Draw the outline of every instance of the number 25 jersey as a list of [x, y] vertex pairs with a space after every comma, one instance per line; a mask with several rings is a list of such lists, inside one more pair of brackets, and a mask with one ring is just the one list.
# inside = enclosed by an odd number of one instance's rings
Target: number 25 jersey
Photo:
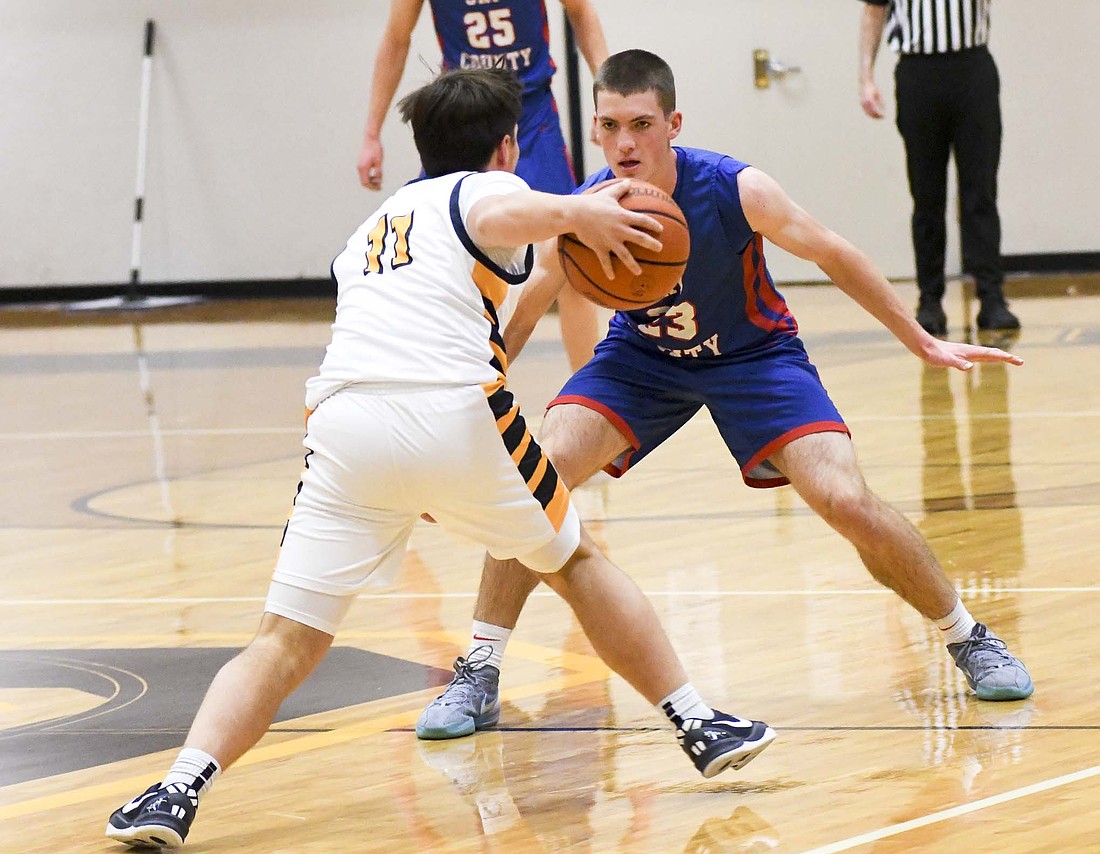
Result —
[[547, 12], [544, 0], [430, 0], [433, 21], [446, 68], [502, 67], [514, 71], [523, 86], [525, 96], [548, 89], [556, 69], [550, 53]]

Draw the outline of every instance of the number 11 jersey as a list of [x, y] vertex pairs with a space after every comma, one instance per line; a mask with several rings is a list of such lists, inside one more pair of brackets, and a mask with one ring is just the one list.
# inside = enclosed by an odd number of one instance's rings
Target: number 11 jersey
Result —
[[532, 270], [533, 247], [490, 249], [477, 246], [466, 231], [465, 218], [475, 203], [484, 198], [528, 189], [523, 180], [507, 172], [457, 173], [412, 182], [396, 192], [359, 227], [330, 268], [338, 290], [332, 337], [318, 374], [306, 383], [306, 407], [313, 410], [322, 400], [345, 386], [356, 384], [418, 385], [483, 385], [489, 393], [504, 384], [507, 363], [500, 332], [503, 322], [500, 313], [510, 286], [524, 283]]

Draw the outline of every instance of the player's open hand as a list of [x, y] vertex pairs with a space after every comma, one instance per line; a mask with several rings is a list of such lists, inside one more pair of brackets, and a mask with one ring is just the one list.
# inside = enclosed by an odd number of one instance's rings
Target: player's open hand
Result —
[[630, 190], [630, 183], [627, 179], [611, 183], [597, 191], [574, 196], [580, 204], [575, 220], [575, 233], [597, 256], [604, 274], [610, 279], [614, 278], [612, 256], [616, 257], [631, 274], [636, 276], [641, 273], [641, 268], [627, 247], [627, 243], [655, 252], [660, 252], [663, 246], [657, 237], [664, 227], [653, 217], [624, 208], [618, 201]]
[[925, 361], [935, 366], [953, 368], [966, 371], [971, 369], [975, 363], [1005, 363], [1018, 366], [1023, 364], [1022, 358], [998, 348], [932, 339], [934, 343], [921, 355]]

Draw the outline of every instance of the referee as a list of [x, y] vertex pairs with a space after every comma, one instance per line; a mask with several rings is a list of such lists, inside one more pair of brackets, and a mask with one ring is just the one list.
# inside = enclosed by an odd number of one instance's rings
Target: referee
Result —
[[979, 330], [1019, 330], [1019, 321], [1005, 303], [1000, 248], [1001, 228], [996, 202], [1002, 131], [997, 68], [988, 48], [991, 0], [861, 0], [865, 3], [859, 41], [860, 101], [865, 113], [875, 119], [884, 117], [882, 97], [874, 81], [874, 66], [884, 29], [887, 42], [900, 56], [895, 71], [898, 128], [906, 149], [908, 181], [913, 202], [912, 233], [920, 295], [916, 316], [920, 325], [932, 335], [945, 335], [948, 327], [942, 306], [946, 239], [945, 217], [948, 157], [954, 151], [959, 185], [963, 270], [974, 277], [981, 306], [976, 320]]

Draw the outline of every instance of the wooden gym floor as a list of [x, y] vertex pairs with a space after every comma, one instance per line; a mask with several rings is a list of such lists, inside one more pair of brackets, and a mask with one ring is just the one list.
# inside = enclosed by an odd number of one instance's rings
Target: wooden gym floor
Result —
[[[704, 414], [622, 481], [601, 480], [576, 492], [578, 507], [610, 554], [652, 598], [701, 693], [724, 710], [769, 721], [781, 736], [748, 768], [707, 781], [695, 774], [658, 714], [599, 663], [565, 607], [548, 592], [533, 596], [507, 652], [501, 728], [450, 743], [419, 743], [411, 728], [465, 646], [482, 550], [428, 525], [418, 526], [401, 576], [357, 601], [323, 671], [290, 701], [272, 731], [205, 799], [187, 847], [193, 852], [482, 851], [780, 852], [901, 851], [1055, 852], [1100, 850], [1100, 699], [1093, 656], [1100, 645], [1100, 450], [1100, 282], [1082, 277], [1014, 281], [1009, 290], [1025, 329], [1013, 348], [1027, 360], [1024, 367], [980, 366], [969, 376], [926, 369], [838, 291], [823, 286], [784, 289], [827, 387], [849, 421], [869, 483], [924, 531], [977, 617], [989, 623], [1029, 665], [1038, 689], [1028, 702], [984, 705], [973, 698], [927, 624], [868, 578], [851, 547], [806, 510], [792, 490], [748, 490]], [[108, 813], [164, 773], [213, 672], [254, 630], [299, 469], [302, 389], [328, 342], [331, 302], [217, 303], [125, 313], [0, 309], [0, 381], [7, 474], [0, 498], [0, 851], [117, 852], [101, 835]], [[512, 385], [533, 424], [566, 375], [553, 316], [513, 368]], [[956, 283], [947, 298], [952, 338], [960, 338], [977, 309]]]

